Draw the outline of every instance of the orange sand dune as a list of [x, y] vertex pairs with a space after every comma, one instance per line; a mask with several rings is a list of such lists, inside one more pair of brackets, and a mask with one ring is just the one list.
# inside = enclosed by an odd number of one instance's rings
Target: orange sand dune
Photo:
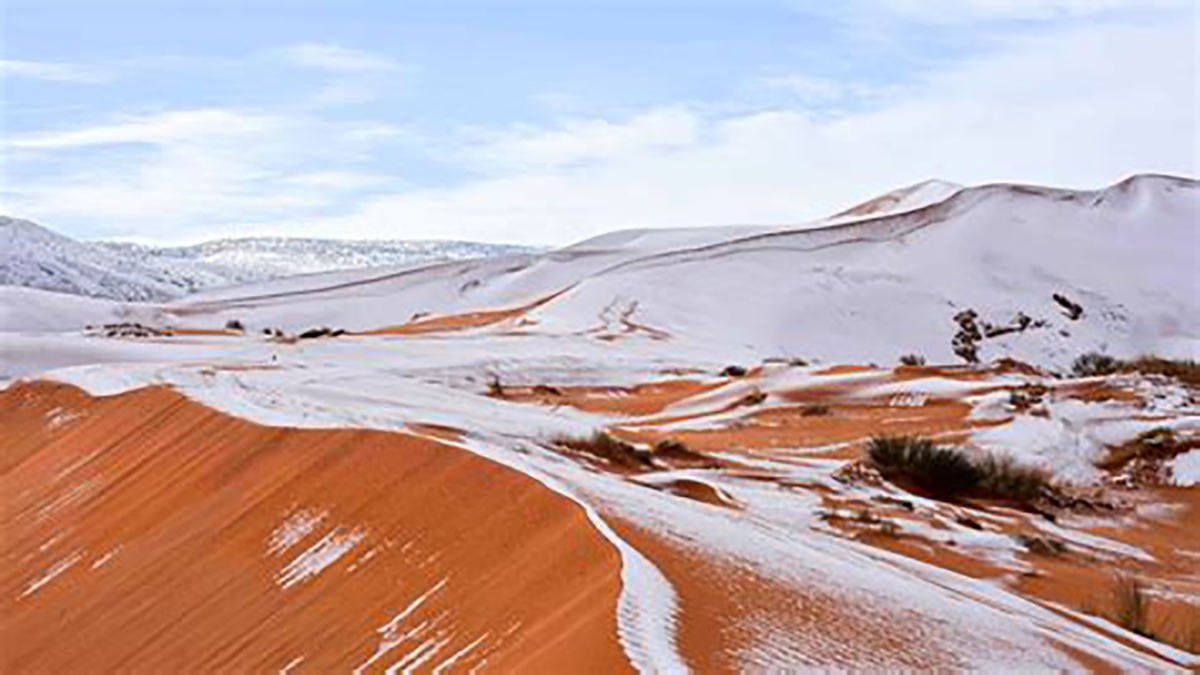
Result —
[[656, 414], [675, 403], [720, 387], [725, 383], [721, 381], [705, 382], [687, 379], [680, 379], [645, 383], [630, 387], [610, 386], [588, 386], [582, 385], [555, 387], [505, 387], [504, 399], [517, 402], [529, 402], [552, 406], [565, 405], [585, 412], [631, 416], [636, 417]]
[[218, 413], [159, 387], [108, 398], [91, 398], [66, 385], [22, 384], [0, 393], [0, 516], [0, 672], [141, 671], [279, 671], [343, 672], [366, 663], [373, 672], [401, 662], [425, 672], [443, 664], [536, 672], [578, 671], [580, 663], [603, 673], [631, 669], [616, 637], [616, 605], [620, 590], [619, 555], [590, 525], [581, 508], [523, 475], [436, 440], [383, 432], [298, 430], [262, 427]]
[[483, 310], [417, 319], [401, 325], [389, 326], [357, 333], [363, 335], [415, 335], [431, 333], [451, 332], [490, 326], [522, 317], [529, 312], [548, 303], [572, 288], [569, 287], [521, 306], [501, 309]]

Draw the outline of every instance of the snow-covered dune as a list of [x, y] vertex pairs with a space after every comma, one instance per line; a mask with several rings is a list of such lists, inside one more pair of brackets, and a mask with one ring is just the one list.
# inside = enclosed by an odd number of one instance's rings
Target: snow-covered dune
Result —
[[1200, 248], [1200, 190], [1194, 180], [1141, 175], [1097, 191], [1071, 191], [1015, 185], [995, 185], [961, 189], [943, 184], [919, 186], [874, 200], [831, 219], [800, 226], [616, 232], [552, 252], [376, 271], [316, 275], [184, 301], [173, 307], [194, 321], [215, 325], [234, 317], [251, 324], [299, 329], [317, 324], [362, 330], [401, 324], [419, 316], [518, 307], [561, 292], [554, 300], [529, 313], [537, 331], [561, 334], [601, 329], [613, 322], [646, 326], [673, 339], [706, 345], [718, 356], [799, 356], [835, 361], [889, 361], [912, 351], [946, 363], [957, 359], [953, 340], [964, 328], [959, 313], [974, 312], [970, 321], [981, 335], [974, 348], [981, 361], [1007, 354], [1037, 363], [1060, 365], [1082, 351], [1195, 355], [1200, 334], [1196, 270]]

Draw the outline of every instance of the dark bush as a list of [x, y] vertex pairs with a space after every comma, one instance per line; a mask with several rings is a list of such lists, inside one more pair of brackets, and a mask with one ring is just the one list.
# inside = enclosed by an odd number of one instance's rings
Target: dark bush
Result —
[[328, 327], [323, 326], [311, 328], [301, 333], [297, 337], [300, 339], [312, 339], [330, 336], [335, 331]]
[[604, 431], [597, 431], [588, 437], [559, 437], [553, 441], [554, 445], [588, 455], [623, 469], [634, 470], [654, 469], [655, 465], [649, 454], [624, 441], [619, 439]]
[[810, 404], [803, 407], [801, 411], [801, 416], [825, 416], [830, 414], [831, 410], [830, 406], [823, 404]]
[[669, 462], [680, 462], [689, 464], [710, 466], [714, 464], [713, 460], [706, 456], [693, 450], [686, 444], [680, 441], [672, 439], [665, 439], [656, 443], [653, 447], [653, 456]]
[[926, 365], [926, 358], [918, 354], [906, 354], [901, 356], [899, 360], [902, 366], [922, 366]]
[[1119, 360], [1109, 355], [1094, 352], [1081, 355], [1074, 360], [1071, 367], [1072, 374], [1077, 377], [1088, 377], [1108, 375], [1118, 372], [1122, 364]]
[[1048, 557], [1055, 557], [1063, 555], [1068, 551], [1067, 545], [1062, 541], [1058, 539], [1022, 533], [1018, 533], [1014, 538], [1028, 551], [1036, 555]]
[[493, 374], [489, 376], [487, 384], [487, 396], [494, 398], [505, 398], [506, 394], [506, 389], [498, 375]]
[[978, 470], [965, 454], [954, 448], [942, 447], [925, 438], [905, 436], [875, 437], [868, 443], [868, 457], [886, 475], [899, 476], [907, 479], [922, 489], [932, 494], [950, 497], [963, 494], [972, 490], [979, 484], [980, 475]]
[[987, 455], [974, 462], [979, 478], [979, 488], [992, 496], [1005, 498], [1024, 503], [1032, 501], [1041, 496], [1050, 484], [1048, 474], [1042, 470], [1017, 464], [1009, 456]]
[[1173, 377], [1187, 384], [1194, 386], [1200, 386], [1200, 363], [1193, 360], [1174, 360], [1150, 356], [1142, 356], [1130, 362], [1123, 363], [1119, 369], [1146, 374], [1155, 374]]
[[1041, 470], [1016, 464], [1011, 458], [988, 455], [974, 460], [958, 448], [937, 445], [928, 439], [919, 437], [873, 437], [868, 446], [868, 456], [885, 476], [901, 477], [933, 495], [944, 497], [960, 496], [970, 493], [1027, 503], [1040, 497], [1050, 486], [1048, 475]]
[[767, 400], [768, 396], [765, 392], [755, 390], [742, 397], [735, 403], [735, 407], [743, 407], [760, 405]]
[[723, 377], [737, 378], [745, 376], [748, 372], [746, 368], [738, 365], [729, 365], [720, 372]]
[[237, 319], [229, 319], [225, 325], [225, 329], [233, 331], [244, 332], [245, 328], [241, 321]]

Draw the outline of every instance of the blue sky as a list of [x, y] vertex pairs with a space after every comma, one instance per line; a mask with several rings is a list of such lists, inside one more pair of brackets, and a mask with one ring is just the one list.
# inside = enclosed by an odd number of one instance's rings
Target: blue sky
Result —
[[840, 2], [679, 0], [460, 0], [393, 2], [290, 0], [4, 0], [0, 49], [2, 152], [0, 212], [33, 219], [72, 236], [177, 243], [248, 234], [397, 238], [453, 238], [559, 244], [615, 228], [803, 221], [890, 189], [934, 177], [964, 183], [1015, 181], [1093, 188], [1141, 171], [1197, 175], [1197, 15], [1192, 0], [845, 0]]

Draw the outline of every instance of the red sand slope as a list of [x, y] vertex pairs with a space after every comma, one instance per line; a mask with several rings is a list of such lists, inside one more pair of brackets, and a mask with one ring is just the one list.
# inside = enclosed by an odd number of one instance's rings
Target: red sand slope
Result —
[[[527, 477], [451, 446], [412, 436], [355, 430], [319, 431], [261, 427], [202, 407], [166, 389], [149, 389], [98, 400], [69, 387], [38, 382], [0, 392], [0, 556], [0, 671], [13, 672], [279, 670], [344, 671], [372, 660], [373, 671], [407, 660], [423, 672], [442, 664], [553, 672], [582, 663], [604, 673], [630, 669], [617, 640], [615, 609], [620, 587], [618, 554], [590, 525], [580, 508]], [[285, 520], [295, 525], [323, 514], [311, 531], [287, 547]], [[304, 577], [305, 560], [321, 571]]]

